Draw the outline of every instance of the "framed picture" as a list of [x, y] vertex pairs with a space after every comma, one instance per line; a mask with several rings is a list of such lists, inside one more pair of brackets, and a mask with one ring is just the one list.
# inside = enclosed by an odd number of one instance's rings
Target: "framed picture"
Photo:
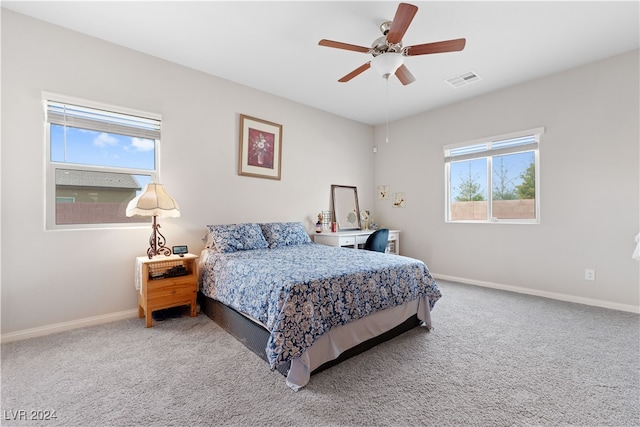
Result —
[[401, 193], [393, 193], [393, 207], [396, 208], [404, 208], [406, 204], [406, 197], [404, 192], [399, 192]]
[[382, 185], [378, 186], [377, 198], [381, 200], [385, 200], [389, 198], [389, 186], [387, 185]]
[[282, 125], [240, 114], [239, 169], [239, 175], [256, 177], [279, 180], [281, 179]]

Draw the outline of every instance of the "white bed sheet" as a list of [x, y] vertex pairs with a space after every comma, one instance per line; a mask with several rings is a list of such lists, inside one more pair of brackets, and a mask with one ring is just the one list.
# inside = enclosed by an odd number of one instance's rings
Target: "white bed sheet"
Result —
[[367, 340], [380, 335], [399, 325], [416, 313], [426, 328], [431, 329], [431, 320], [428, 297], [424, 296], [400, 306], [394, 307], [373, 313], [367, 317], [333, 329], [323, 335], [304, 353], [298, 358], [293, 359], [286, 380], [287, 386], [296, 391], [303, 387], [309, 382], [311, 372], [326, 362], [336, 359], [343, 352]]

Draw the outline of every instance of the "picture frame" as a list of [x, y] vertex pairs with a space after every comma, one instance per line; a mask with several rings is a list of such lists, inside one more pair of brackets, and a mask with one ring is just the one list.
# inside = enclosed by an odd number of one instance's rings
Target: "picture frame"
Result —
[[241, 113], [239, 127], [239, 162], [238, 175], [278, 180], [281, 180], [282, 135], [282, 125], [242, 114]]
[[377, 199], [382, 200], [387, 200], [389, 197], [389, 186], [387, 185], [378, 185]]
[[353, 186], [337, 185], [331, 185], [331, 208], [333, 219], [336, 223], [339, 231], [348, 230], [361, 230], [361, 218], [357, 191], [357, 187]]
[[392, 206], [395, 208], [405, 208], [406, 204], [406, 196], [404, 192], [399, 192], [397, 193], [393, 193], [393, 202]]

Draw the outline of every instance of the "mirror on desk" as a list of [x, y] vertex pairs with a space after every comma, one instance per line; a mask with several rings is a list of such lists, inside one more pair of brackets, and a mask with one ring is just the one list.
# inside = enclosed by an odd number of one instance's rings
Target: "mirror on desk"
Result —
[[361, 229], [359, 203], [358, 204], [357, 188], [354, 186], [331, 185], [331, 206], [333, 219], [338, 225], [338, 230], [357, 230]]

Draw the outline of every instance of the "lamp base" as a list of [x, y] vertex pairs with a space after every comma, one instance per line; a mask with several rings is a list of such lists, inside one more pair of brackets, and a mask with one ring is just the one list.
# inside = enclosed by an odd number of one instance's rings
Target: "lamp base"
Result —
[[156, 220], [157, 216], [154, 214], [152, 227], [153, 231], [150, 237], [149, 242], [150, 246], [147, 251], [147, 254], [150, 259], [157, 255], [163, 255], [170, 256], [172, 252], [171, 253], [171, 249], [165, 246], [166, 241], [165, 237], [161, 234], [159, 230], [160, 226]]

